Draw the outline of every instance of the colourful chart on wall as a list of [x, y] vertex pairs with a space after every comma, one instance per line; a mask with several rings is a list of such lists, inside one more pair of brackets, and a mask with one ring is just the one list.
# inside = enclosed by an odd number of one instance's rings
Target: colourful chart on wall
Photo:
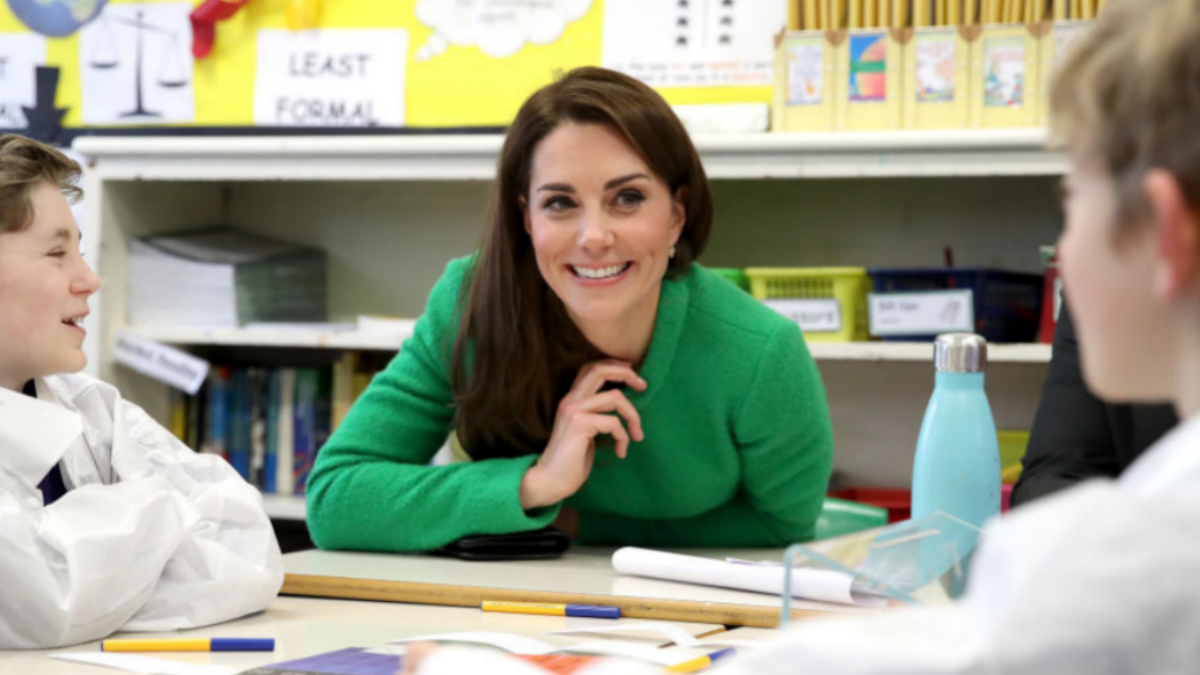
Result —
[[[561, 71], [584, 65], [611, 65], [653, 84], [672, 104], [770, 102], [774, 36], [786, 20], [786, 0], [692, 0], [684, 10], [673, 0], [204, 0], [0, 0], [0, 128], [22, 128], [26, 105], [37, 108], [39, 118], [52, 119], [54, 110], [66, 109], [61, 124], [70, 127], [200, 126], [435, 127], [497, 126], [506, 124], [526, 97]], [[200, 13], [214, 19], [212, 49], [207, 55], [194, 41], [193, 19]], [[638, 46], [648, 26], [662, 28], [663, 39]], [[37, 65], [58, 69], [55, 78], [34, 76]]]

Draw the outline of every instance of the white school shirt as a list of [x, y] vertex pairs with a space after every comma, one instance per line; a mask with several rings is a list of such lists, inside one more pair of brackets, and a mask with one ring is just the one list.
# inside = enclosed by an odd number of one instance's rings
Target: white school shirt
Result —
[[[221, 457], [194, 453], [111, 386], [81, 374], [36, 379], [37, 398], [0, 388], [0, 649], [56, 647], [98, 639], [117, 631], [164, 631], [212, 624], [262, 610], [275, 598], [283, 580], [281, 553], [257, 490], [245, 482]], [[38, 484], [57, 462], [69, 492], [46, 507]]]
[[[802, 621], [759, 650], [747, 651], [712, 671], [714, 675], [1033, 675], [1200, 674], [1200, 419], [1198, 415], [1171, 432], [1143, 455], [1117, 481], [1095, 480], [1023, 507], [987, 525], [966, 594], [960, 603], [938, 607], [904, 608], [877, 614]], [[434, 652], [420, 669], [420, 675], [485, 672], [495, 675], [532, 675], [541, 671], [527, 664], [476, 650], [450, 648]], [[583, 671], [582, 675], [648, 674], [661, 671], [643, 664], [611, 662]]]

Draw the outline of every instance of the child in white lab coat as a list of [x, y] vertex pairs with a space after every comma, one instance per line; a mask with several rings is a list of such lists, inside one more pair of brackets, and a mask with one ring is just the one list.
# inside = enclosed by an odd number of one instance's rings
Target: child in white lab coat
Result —
[[[1052, 130], [1068, 151], [1065, 205], [1067, 225], [1058, 251], [1077, 326], [1086, 382], [1103, 399], [1124, 402], [1172, 401], [1183, 422], [1135, 462], [1118, 480], [1096, 480], [1016, 511], [987, 526], [965, 597], [954, 605], [889, 611], [874, 616], [802, 621], [770, 645], [729, 660], [714, 672], [732, 675], [1046, 673], [1061, 675], [1200, 673], [1200, 131], [1200, 0], [1110, 0], [1093, 29], [1077, 43], [1058, 73], [1052, 93]], [[499, 675], [537, 672], [529, 665], [472, 650], [423, 648], [408, 656], [406, 667], [424, 675], [477, 672]], [[657, 672], [640, 664], [607, 663], [588, 674]]]
[[53, 647], [102, 638], [118, 630], [172, 630], [223, 621], [264, 609], [282, 585], [281, 554], [258, 493], [219, 457], [192, 452], [111, 386], [76, 372], [85, 366], [83, 320], [100, 281], [80, 255], [80, 235], [66, 198], [78, 196], [79, 165], [51, 147], [13, 135], [0, 137], [0, 649]]

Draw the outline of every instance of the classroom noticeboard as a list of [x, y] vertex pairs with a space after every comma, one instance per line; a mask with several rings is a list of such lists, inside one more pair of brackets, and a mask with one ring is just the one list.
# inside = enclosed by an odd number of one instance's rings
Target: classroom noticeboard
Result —
[[[556, 73], [587, 65], [603, 65], [607, 45], [613, 58], [629, 51], [617, 49], [648, 29], [671, 36], [672, 58], [632, 65], [648, 69], [685, 69], [688, 78], [673, 76], [654, 84], [670, 104], [770, 103], [774, 53], [772, 38], [786, 23], [786, 0], [692, 0], [682, 9], [673, 2], [643, 13], [650, 27], [606, 20], [607, 10], [640, 11], [642, 0], [540, 0], [536, 3], [514, 3], [509, 0], [323, 0], [310, 26], [300, 31], [289, 24], [288, 1], [248, 0], [230, 17], [215, 24], [215, 42], [207, 56], [195, 56], [190, 15], [200, 3], [183, 0], [0, 0], [0, 56], [9, 75], [21, 65], [5, 56], [19, 40], [33, 43], [19, 76], [0, 75], [0, 128], [22, 128], [21, 107], [33, 104], [38, 94], [28, 71], [39, 65], [59, 70], [47, 107], [65, 108], [64, 127], [199, 126], [248, 127], [267, 117], [258, 91], [265, 53], [281, 44], [310, 40], [327, 60], [369, 64], [356, 77], [324, 78], [311, 91], [354, 91], [339, 98], [285, 106], [276, 123], [289, 126], [482, 127], [506, 125], [530, 93], [552, 81]], [[55, 35], [38, 34], [13, 7], [37, 6], [47, 12], [91, 3], [94, 13]], [[386, 47], [370, 40], [342, 40], [338, 31], [385, 31], [396, 38]], [[358, 92], [374, 90], [379, 95], [365, 100]]]

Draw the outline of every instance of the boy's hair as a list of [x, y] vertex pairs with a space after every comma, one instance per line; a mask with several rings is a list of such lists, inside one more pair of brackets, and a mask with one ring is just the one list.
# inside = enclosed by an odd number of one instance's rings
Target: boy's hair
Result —
[[1200, 208], [1200, 0], [1114, 0], [1104, 9], [1095, 26], [1072, 49], [1055, 75], [1051, 95], [1051, 132], [1056, 141], [1062, 142], [1084, 162], [1095, 162], [1113, 178], [1117, 189], [1118, 222], [1126, 226], [1146, 219], [1150, 214], [1142, 182], [1147, 172], [1156, 168], [1169, 171], [1179, 183], [1189, 205]]
[[28, 227], [33, 220], [32, 192], [39, 183], [47, 182], [59, 189], [72, 204], [82, 197], [82, 189], [76, 184], [83, 173], [79, 164], [51, 146], [14, 134], [0, 136], [0, 234], [19, 231]]

